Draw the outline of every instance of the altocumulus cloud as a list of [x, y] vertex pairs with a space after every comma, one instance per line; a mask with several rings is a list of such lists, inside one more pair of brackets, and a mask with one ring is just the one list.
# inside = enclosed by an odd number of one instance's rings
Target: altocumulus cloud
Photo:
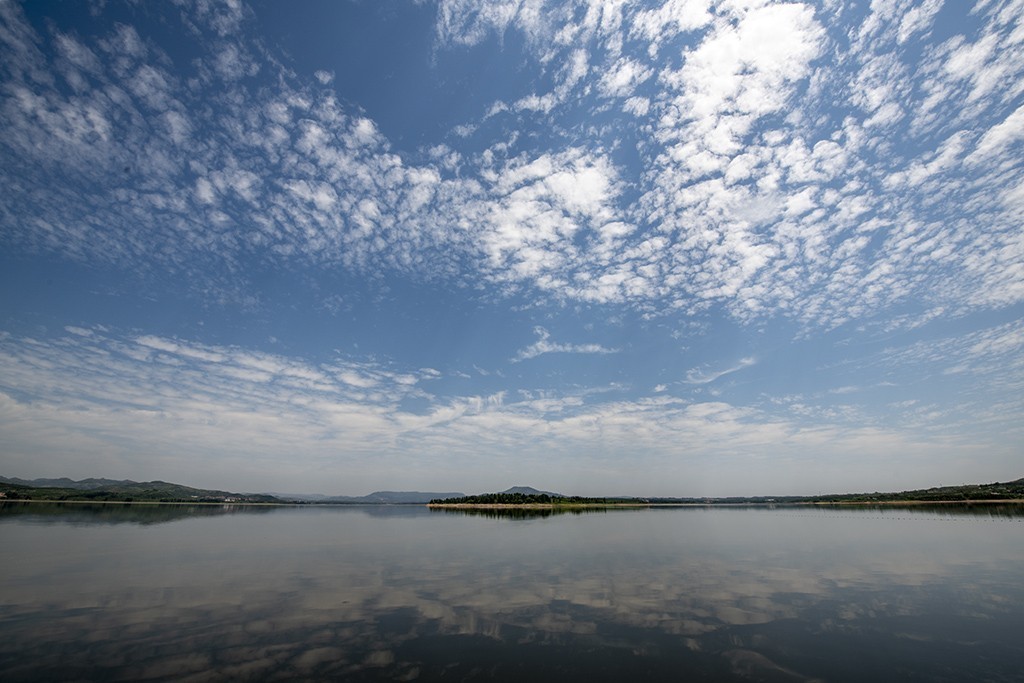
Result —
[[[726, 309], [740, 321], [781, 316], [832, 327], [912, 301], [947, 313], [1019, 302], [1024, 293], [1012, 261], [1022, 254], [1019, 84], [1022, 59], [1010, 2], [980, 5], [976, 31], [931, 44], [935, 7], [896, 3], [867, 12], [838, 4], [750, 3], [669, 2], [651, 7], [536, 2], [521, 6], [482, 1], [438, 4], [438, 49], [459, 50], [511, 29], [522, 32], [536, 66], [552, 82], [551, 105], [540, 111], [494, 107], [491, 121], [554, 124], [565, 144], [533, 153], [508, 141], [446, 149], [442, 159], [397, 153], [374, 121], [340, 102], [326, 70], [307, 80], [267, 56], [266, 48], [245, 31], [245, 10], [182, 9], [201, 56], [186, 66], [124, 23], [90, 41], [72, 34], [39, 35], [13, 3], [4, 4], [4, 240], [21, 248], [57, 250], [75, 258], [180, 269], [203, 281], [217, 268], [242, 280], [250, 259], [282, 265], [339, 263], [357, 272], [405, 272], [418, 278], [484, 281], [558, 300], [624, 304], [646, 311]], [[615, 164], [611, 150], [621, 143], [623, 118], [575, 134], [570, 123], [590, 106], [606, 112], [611, 100], [641, 133], [637, 168]], [[922, 49], [919, 61], [905, 57], [911, 43]], [[940, 201], [957, 204], [955, 216]]]

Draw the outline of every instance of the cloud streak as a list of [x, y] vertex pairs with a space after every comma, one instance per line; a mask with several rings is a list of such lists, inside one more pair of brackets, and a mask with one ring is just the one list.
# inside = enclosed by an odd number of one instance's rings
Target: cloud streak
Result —
[[533, 344], [521, 350], [512, 358], [510, 362], [519, 362], [537, 357], [544, 354], [553, 353], [599, 354], [608, 354], [617, 353], [618, 349], [607, 348], [595, 343], [579, 344], [556, 343], [550, 340], [550, 334], [545, 328], [537, 326], [533, 329], [538, 338]]
[[[437, 371], [409, 371], [338, 357], [315, 363], [276, 355], [152, 336], [124, 337], [79, 328], [51, 342], [5, 336], [0, 342], [0, 426], [8, 439], [7, 466], [22, 467], [46, 450], [48, 471], [76, 474], [110, 468], [131, 476], [172, 478], [183, 471], [206, 471], [213, 482], [257, 483], [273, 471], [281, 472], [280, 453], [293, 454], [281, 476], [309, 487], [331, 481], [348, 493], [405, 477], [440, 483], [457, 479], [485, 487], [489, 472], [500, 471], [513, 449], [517, 468], [528, 464], [543, 476], [566, 482], [574, 466], [609, 474], [592, 486], [611, 486], [624, 470], [651, 469], [650, 492], [670, 493], [689, 472], [730, 470], [740, 463], [754, 471], [799, 462], [811, 463], [822, 447], [838, 454], [868, 452], [881, 456], [898, 452], [955, 451], [940, 440], [922, 442], [897, 430], [823, 424], [802, 427], [799, 421], [719, 401], [693, 402], [660, 394], [628, 401], [611, 396], [596, 402], [586, 395], [528, 396], [512, 401], [507, 395], [442, 397], [427, 390]], [[414, 413], [402, 409], [403, 400], [411, 395], [427, 400], [428, 410]], [[547, 461], [551, 449], [572, 455], [567, 462]], [[623, 448], [633, 454], [628, 463], [617, 458]], [[677, 458], [681, 444], [689, 451], [686, 460]], [[137, 459], [139, 448], [146, 451], [144, 462]]]
[[685, 382], [689, 384], [707, 384], [713, 382], [722, 377], [739, 371], [756, 364], [756, 360], [752, 357], [742, 359], [732, 366], [724, 369], [714, 371], [703, 368], [693, 368], [687, 372]]

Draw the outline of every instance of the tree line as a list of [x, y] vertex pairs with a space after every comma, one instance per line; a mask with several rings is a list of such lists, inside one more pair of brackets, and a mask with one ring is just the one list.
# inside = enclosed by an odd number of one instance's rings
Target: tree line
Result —
[[614, 499], [602, 498], [591, 498], [576, 496], [552, 496], [548, 494], [500, 493], [486, 493], [484, 494], [431, 500], [429, 504], [440, 504], [449, 505], [462, 504], [491, 505], [495, 504], [504, 505], [529, 505], [534, 504], [545, 505], [606, 504], [618, 501]]

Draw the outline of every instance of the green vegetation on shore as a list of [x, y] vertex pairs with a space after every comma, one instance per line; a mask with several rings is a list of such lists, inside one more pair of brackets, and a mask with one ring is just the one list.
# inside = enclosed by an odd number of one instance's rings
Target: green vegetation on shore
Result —
[[47, 501], [124, 502], [200, 503], [283, 503], [288, 502], [266, 494], [242, 494], [216, 490], [198, 489], [182, 485], [160, 481], [141, 482], [118, 481], [102, 483], [92, 488], [84, 488], [67, 486], [41, 487], [0, 481], [0, 499], [15, 501]]
[[[894, 492], [835, 494], [812, 496], [767, 496], [714, 498], [630, 497], [595, 497], [569, 496], [530, 489], [431, 499], [429, 506], [511, 506], [558, 507], [676, 505], [784, 505], [906, 503], [983, 501], [1024, 501], [1024, 478], [1013, 481], [984, 484], [971, 484]], [[162, 481], [143, 482], [106, 480], [46, 480], [47, 486], [28, 485], [21, 480], [6, 480], [0, 476], [0, 500], [47, 501], [182, 503], [292, 504], [298, 502], [267, 494], [249, 494], [215, 490], [200, 489]], [[366, 503], [391, 502], [398, 494], [392, 494], [390, 498], [372, 495], [357, 499], [325, 499], [323, 503], [354, 502]]]
[[668, 505], [758, 505], [839, 504], [843, 503], [858, 504], [909, 502], [954, 502], [975, 501], [1024, 500], [1024, 478], [1013, 481], [938, 487], [905, 491], [822, 495], [814, 496], [771, 496], [704, 498], [684, 498], [656, 497], [652, 498], [555, 496], [545, 494], [503, 493], [488, 493], [477, 495], [431, 500], [429, 506], [485, 506], [502, 505], [531, 506]]
[[605, 505], [631, 503], [635, 503], [637, 499], [619, 498], [594, 498], [575, 496], [554, 496], [547, 494], [504, 493], [490, 493], [468, 496], [431, 500], [429, 505]]
[[995, 482], [987, 484], [969, 484], [892, 492], [882, 492], [818, 495], [820, 496], [731, 499], [715, 499], [719, 502], [763, 502], [786, 503], [875, 503], [898, 502], [960, 502], [969, 501], [1024, 500], [1024, 478], [1008, 482]]

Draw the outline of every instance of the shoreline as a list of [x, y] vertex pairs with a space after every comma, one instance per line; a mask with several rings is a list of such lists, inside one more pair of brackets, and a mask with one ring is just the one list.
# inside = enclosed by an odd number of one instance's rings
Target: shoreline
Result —
[[655, 503], [633, 502], [611, 503], [525, 503], [521, 504], [483, 503], [429, 503], [425, 505], [431, 509], [537, 509], [624, 508], [724, 508], [747, 507], [773, 508], [788, 507], [853, 506], [859, 507], [874, 506], [959, 505], [1024, 504], [1024, 497], [1014, 499], [924, 500], [854, 501], [820, 501], [768, 503], [764, 502], [702, 503]]
[[96, 500], [80, 499], [68, 500], [46, 499], [20, 499], [0, 498], [0, 503], [38, 503], [120, 505], [182, 505], [205, 506], [267, 506], [288, 507], [302, 505], [302, 503], [284, 502], [256, 502], [234, 501], [230, 502], [208, 501], [160, 501], [120, 500]]
[[431, 509], [589, 509], [624, 508], [630, 509], [651, 508], [799, 508], [833, 506], [861, 507], [874, 506], [968, 505], [1024, 504], [1024, 498], [998, 499], [938, 500], [836, 501], [699, 503], [695, 502], [663, 503], [631, 502], [601, 503], [524, 503], [520, 504], [480, 503], [341, 503], [213, 501], [160, 501], [98, 500], [78, 499], [72, 500], [12, 499], [0, 498], [0, 503], [120, 505], [163, 506], [279, 507], [418, 507], [423, 505]]

